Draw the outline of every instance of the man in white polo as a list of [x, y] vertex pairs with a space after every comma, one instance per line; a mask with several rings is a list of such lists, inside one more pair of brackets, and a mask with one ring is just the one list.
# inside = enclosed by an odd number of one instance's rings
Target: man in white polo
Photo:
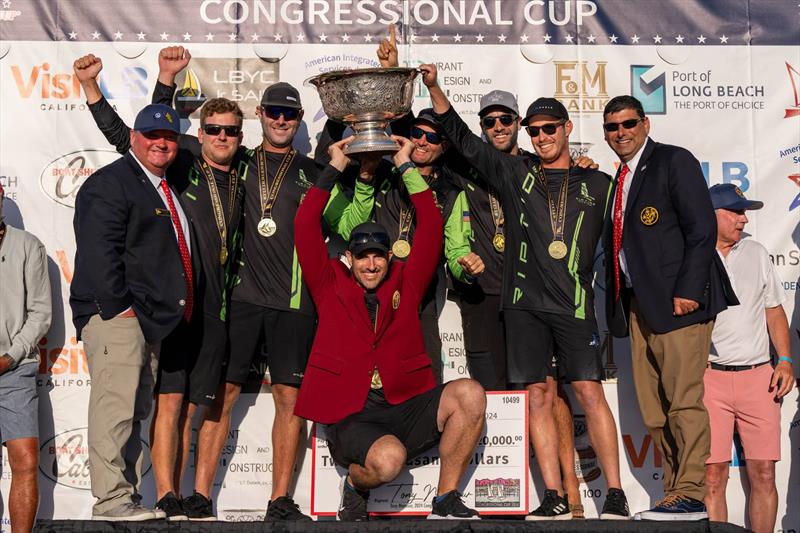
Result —
[[[741, 439], [746, 460], [746, 471], [750, 484], [749, 513], [752, 530], [757, 533], [774, 531], [778, 500], [775, 479], [775, 464], [780, 458], [780, 400], [793, 388], [793, 375], [788, 323], [782, 304], [785, 296], [781, 281], [764, 246], [751, 238], [742, 239], [742, 233], [747, 220], [746, 211], [763, 208], [763, 202], [747, 200], [739, 188], [729, 183], [712, 186], [710, 193], [717, 220], [717, 251], [724, 264], [740, 305], [731, 307], [718, 314], [713, 330], [711, 352], [704, 378], [705, 391], [704, 402], [709, 413], [711, 433], [711, 452], [706, 464], [706, 503], [709, 520], [727, 522], [726, 488], [735, 426]], [[770, 338], [778, 355], [777, 365], [772, 368], [769, 347]]]

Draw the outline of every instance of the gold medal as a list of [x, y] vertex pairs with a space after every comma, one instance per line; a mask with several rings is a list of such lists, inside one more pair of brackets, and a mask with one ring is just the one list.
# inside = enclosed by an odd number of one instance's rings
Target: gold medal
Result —
[[277, 225], [273, 218], [265, 217], [260, 220], [257, 226], [258, 233], [264, 237], [270, 237], [274, 235], [277, 231]]
[[493, 246], [498, 253], [503, 253], [505, 248], [505, 239], [504, 234], [498, 233], [493, 236], [492, 242]]
[[407, 257], [410, 253], [411, 249], [411, 245], [407, 240], [403, 239], [399, 239], [393, 243], [392, 247], [392, 251], [395, 256], [402, 259]]
[[224, 266], [226, 263], [228, 259], [228, 250], [227, 248], [224, 244], [221, 249], [219, 258], [220, 260], [220, 264]]
[[548, 252], [551, 257], [557, 260], [563, 259], [567, 254], [568, 249], [566, 245], [563, 241], [557, 240], [553, 240], [548, 247]]

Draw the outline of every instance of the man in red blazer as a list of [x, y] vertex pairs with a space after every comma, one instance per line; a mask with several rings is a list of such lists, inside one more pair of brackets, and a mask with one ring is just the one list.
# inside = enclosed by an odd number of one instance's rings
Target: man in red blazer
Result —
[[[385, 228], [369, 221], [352, 230], [346, 257], [352, 268], [335, 259], [329, 259], [319, 221], [337, 176], [350, 163], [342, 150], [352, 137], [330, 146], [331, 163], [307, 194], [295, 217], [295, 241], [298, 259], [318, 313], [318, 328], [294, 412], [299, 416], [325, 424], [332, 457], [339, 464], [349, 469], [338, 516], [340, 520], [367, 520], [368, 490], [395, 479], [408, 459], [439, 443], [441, 466], [437, 493], [430, 518], [479, 518], [477, 512], [464, 506], [457, 488], [483, 429], [486, 399], [482, 388], [475, 380], [463, 379], [436, 386], [430, 359], [425, 352], [418, 311], [421, 300], [439, 262], [442, 245], [442, 219], [430, 189], [409, 158], [414, 146], [407, 138], [395, 137], [402, 147], [393, 158], [416, 210], [417, 233], [408, 261], [392, 263], [391, 244]], [[362, 160], [362, 169], [377, 166]]]

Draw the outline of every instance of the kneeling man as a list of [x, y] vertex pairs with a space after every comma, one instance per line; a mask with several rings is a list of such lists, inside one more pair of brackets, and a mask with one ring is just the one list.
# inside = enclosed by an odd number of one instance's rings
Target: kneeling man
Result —
[[[326, 430], [333, 460], [349, 469], [338, 516], [340, 520], [367, 520], [368, 490], [397, 478], [408, 459], [440, 443], [441, 467], [437, 493], [430, 518], [479, 519], [477, 512], [464, 506], [457, 488], [483, 429], [486, 399], [483, 389], [475, 380], [461, 379], [437, 387], [425, 347], [417, 309], [439, 262], [442, 246], [442, 219], [431, 191], [409, 158], [414, 146], [408, 139], [394, 137], [403, 148], [393, 157], [415, 208], [417, 230], [411, 253], [405, 262], [392, 261], [391, 245], [386, 229], [369, 221], [352, 230], [346, 256], [352, 268], [335, 259], [329, 259], [320, 224], [321, 216], [337, 176], [349, 162], [342, 150], [351, 138], [330, 146], [331, 162], [303, 200], [295, 220], [295, 242], [300, 265], [318, 311], [318, 328], [295, 409], [296, 415], [328, 425]], [[362, 160], [362, 170], [377, 166]]]

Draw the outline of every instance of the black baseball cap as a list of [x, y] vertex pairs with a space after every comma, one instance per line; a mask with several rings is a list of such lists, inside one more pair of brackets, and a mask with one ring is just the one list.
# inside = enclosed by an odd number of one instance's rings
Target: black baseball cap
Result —
[[520, 124], [523, 126], [527, 126], [531, 117], [539, 114], [548, 115], [565, 121], [569, 120], [569, 115], [567, 110], [561, 102], [554, 98], [547, 98], [543, 97], [535, 100], [528, 108], [525, 117]]
[[419, 111], [412, 123], [416, 124], [420, 122], [424, 122], [437, 129], [441, 130], [441, 125], [436, 117], [432, 108], [426, 108]]
[[291, 85], [285, 82], [278, 82], [269, 86], [263, 93], [261, 100], [261, 106], [279, 106], [300, 109], [302, 109], [301, 99], [298, 90]]
[[173, 108], [163, 104], [149, 104], [142, 109], [137, 115], [135, 120], [133, 130], [145, 133], [160, 130], [165, 130], [180, 134], [180, 123], [178, 114]]
[[365, 222], [355, 227], [351, 233], [348, 246], [348, 250], [355, 255], [357, 255], [369, 250], [376, 250], [388, 255], [391, 244], [391, 240], [385, 228], [380, 224], [372, 222]]
[[762, 208], [764, 204], [760, 201], [748, 200], [739, 187], [731, 183], [713, 185], [709, 190], [714, 209], [727, 209], [736, 211], [741, 210], [757, 210]]

